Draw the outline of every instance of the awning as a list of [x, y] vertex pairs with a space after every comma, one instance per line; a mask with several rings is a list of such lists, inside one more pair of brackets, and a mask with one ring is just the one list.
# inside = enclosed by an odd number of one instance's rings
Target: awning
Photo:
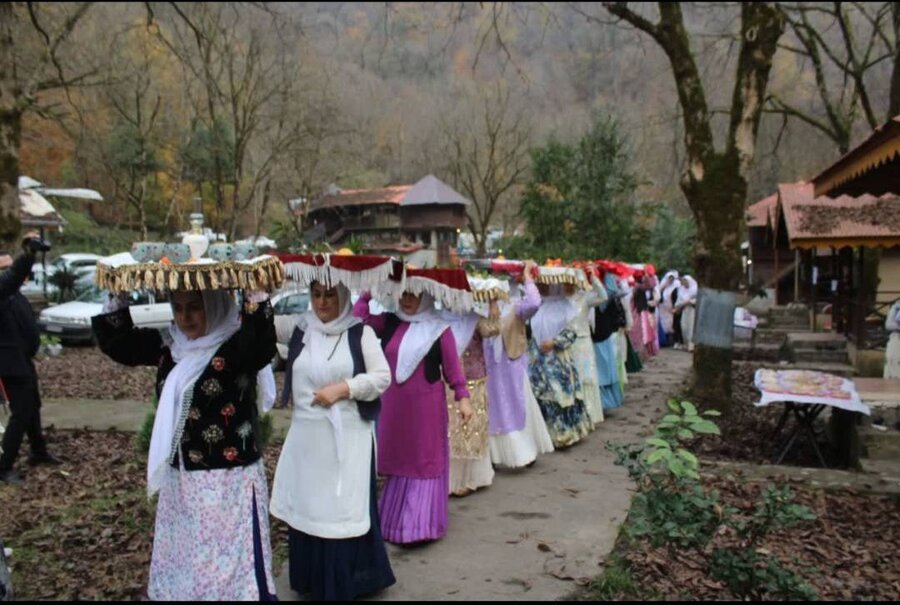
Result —
[[878, 128], [864, 141], [818, 175], [813, 180], [815, 196], [825, 195], [834, 196], [845, 194], [852, 195], [870, 194], [879, 195], [887, 193], [900, 194], [900, 116], [896, 116]]

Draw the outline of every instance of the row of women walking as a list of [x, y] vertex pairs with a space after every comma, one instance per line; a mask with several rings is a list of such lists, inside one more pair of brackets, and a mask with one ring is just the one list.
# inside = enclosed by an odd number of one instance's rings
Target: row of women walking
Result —
[[[114, 298], [93, 322], [101, 349], [121, 364], [156, 366], [158, 406], [148, 463], [148, 491], [159, 496], [148, 592], [151, 599], [274, 600], [268, 512], [289, 524], [290, 587], [315, 599], [351, 599], [377, 592], [395, 582], [384, 543], [412, 544], [441, 539], [448, 530], [448, 501], [451, 490], [459, 496], [491, 484], [495, 467], [516, 468], [531, 465], [539, 455], [576, 444], [603, 421], [604, 412], [622, 405], [629, 337], [628, 285], [612, 272], [591, 277], [591, 290], [577, 293], [573, 286], [534, 284], [531, 262], [508, 298], [461, 315], [437, 310], [429, 293], [404, 292], [394, 313], [372, 314], [367, 291], [352, 305], [350, 291], [342, 284], [311, 283], [311, 310], [299, 316], [290, 343], [283, 398], [293, 401], [292, 423], [278, 461], [270, 503], [259, 443], [259, 412], [272, 406], [275, 391], [269, 363], [276, 351], [272, 308], [263, 292], [246, 293], [239, 304], [225, 291], [172, 292], [174, 323], [166, 333], [134, 327], [123, 301]], [[376, 490], [376, 474], [385, 478], [379, 499]]]
[[678, 271], [668, 271], [660, 282], [651, 271], [640, 270], [635, 276], [636, 280], [633, 292], [629, 297], [631, 301], [632, 322], [629, 331], [638, 357], [643, 361], [656, 354], [661, 346], [673, 346], [673, 348], [694, 351], [693, 332], [698, 290], [698, 283], [689, 275], [679, 276]]

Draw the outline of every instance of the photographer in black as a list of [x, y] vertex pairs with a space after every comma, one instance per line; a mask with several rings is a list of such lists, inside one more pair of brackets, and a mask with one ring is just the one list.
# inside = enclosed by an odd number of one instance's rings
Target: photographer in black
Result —
[[23, 251], [14, 261], [7, 255], [0, 253], [0, 376], [8, 396], [11, 415], [2, 442], [3, 453], [0, 457], [0, 482], [15, 485], [22, 484], [22, 479], [13, 467], [19, 451], [23, 437], [27, 434], [31, 449], [29, 464], [60, 464], [59, 460], [47, 452], [40, 419], [41, 404], [36, 370], [32, 359], [38, 351], [40, 342], [39, 332], [30, 303], [18, 290], [30, 274], [37, 252], [49, 250], [49, 245], [40, 238], [37, 233], [31, 232], [25, 238], [22, 245]]

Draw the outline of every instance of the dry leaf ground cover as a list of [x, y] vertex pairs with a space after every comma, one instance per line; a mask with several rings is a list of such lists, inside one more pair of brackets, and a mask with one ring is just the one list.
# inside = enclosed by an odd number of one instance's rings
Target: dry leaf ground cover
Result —
[[[146, 497], [146, 462], [134, 452], [134, 433], [48, 430], [47, 435], [51, 451], [77, 463], [69, 462], [61, 467], [38, 467], [29, 471], [23, 487], [0, 486], [0, 539], [15, 552], [11, 560], [14, 587], [18, 600], [145, 600], [153, 536], [154, 506]], [[286, 526], [272, 521], [277, 570], [286, 555]], [[281, 447], [271, 446], [265, 451], [269, 481]]]
[[[793, 483], [791, 489], [797, 502], [810, 508], [817, 516], [816, 520], [773, 533], [760, 545], [763, 553], [771, 553], [779, 557], [789, 569], [800, 572], [822, 600], [900, 600], [900, 503], [896, 498], [868, 496], [846, 492], [834, 493], [809, 489]], [[605, 574], [584, 597], [589, 599], [618, 600], [658, 599], [663, 600], [730, 600], [735, 599], [723, 583], [709, 577], [707, 557], [695, 550], [651, 546], [647, 541], [631, 539], [623, 530], [613, 555], [608, 559]], [[744, 482], [739, 476], [731, 479], [704, 478], [705, 486], [719, 490], [723, 501], [746, 512], [753, 507], [764, 484]], [[727, 543], [731, 536], [723, 529], [707, 548]]]
[[[753, 405], [759, 398], [759, 392], [752, 383], [757, 364], [738, 362], [733, 364], [733, 408], [727, 419], [723, 419], [718, 423], [722, 433], [721, 438], [714, 436], [700, 436], [692, 445], [692, 450], [701, 458], [747, 462], [757, 464], [771, 464], [778, 445], [785, 437], [795, 421], [792, 417], [778, 438], [773, 441], [772, 437], [784, 408], [777, 404], [761, 407]], [[802, 439], [787, 454], [781, 464], [818, 467], [819, 463], [814, 450]], [[833, 464], [834, 450], [824, 438], [817, 440], [826, 462]], [[824, 430], [824, 413], [817, 422], [819, 429]]]

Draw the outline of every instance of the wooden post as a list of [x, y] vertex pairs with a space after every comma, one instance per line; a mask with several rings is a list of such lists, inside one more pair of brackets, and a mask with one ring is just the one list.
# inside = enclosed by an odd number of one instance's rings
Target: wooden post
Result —
[[865, 290], [865, 256], [864, 252], [865, 248], [859, 247], [859, 263], [858, 286], [855, 298], [857, 308], [855, 322], [856, 320], [856, 334], [857, 348], [861, 349], [865, 348], [865, 321], [866, 297], [867, 293]]
[[817, 316], [816, 307], [817, 298], [816, 294], [818, 277], [816, 261], [817, 257], [817, 249], [813, 248], [810, 252], [811, 262], [811, 267], [812, 267], [810, 276], [811, 288], [811, 294], [810, 298], [811, 302], [812, 318], [812, 332], [816, 333], [816, 320]]
[[780, 269], [779, 262], [780, 258], [778, 247], [778, 242], [777, 231], [773, 241], [773, 248], [775, 257], [774, 260], [774, 305], [778, 307], [779, 301], [779, 275]]
[[837, 408], [832, 408], [828, 426], [832, 442], [835, 446], [837, 458], [836, 463], [840, 467], [856, 470], [861, 470], [860, 461], [860, 440], [857, 425], [862, 414]]

